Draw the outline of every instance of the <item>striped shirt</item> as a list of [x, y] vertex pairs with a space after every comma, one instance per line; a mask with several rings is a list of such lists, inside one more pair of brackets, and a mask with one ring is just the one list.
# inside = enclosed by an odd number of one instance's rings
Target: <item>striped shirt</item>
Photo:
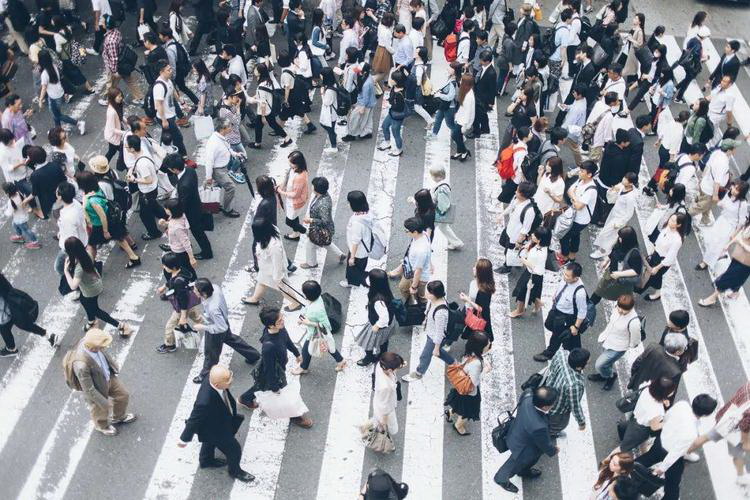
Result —
[[579, 426], [585, 425], [585, 417], [580, 402], [583, 396], [584, 390], [584, 378], [582, 373], [575, 370], [569, 365], [568, 360], [569, 352], [563, 349], [559, 349], [550, 362], [548, 373], [544, 385], [555, 388], [559, 393], [559, 397], [548, 415], [558, 415], [572, 412]]

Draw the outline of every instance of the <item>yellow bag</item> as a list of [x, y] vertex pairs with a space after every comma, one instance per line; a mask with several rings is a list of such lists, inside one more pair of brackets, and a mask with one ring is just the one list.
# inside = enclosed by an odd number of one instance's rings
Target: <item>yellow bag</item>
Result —
[[433, 91], [433, 87], [431, 81], [429, 77], [425, 75], [422, 82], [421, 87], [422, 95], [426, 96], [431, 95], [432, 95]]
[[534, 17], [536, 21], [542, 21], [543, 17], [542, 11], [541, 7], [537, 4], [534, 4], [533, 10], [534, 12]]

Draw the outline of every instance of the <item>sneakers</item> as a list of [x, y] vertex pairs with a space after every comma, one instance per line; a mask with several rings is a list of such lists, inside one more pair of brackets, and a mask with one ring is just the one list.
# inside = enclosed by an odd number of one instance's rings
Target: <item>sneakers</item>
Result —
[[601, 259], [606, 256], [605, 255], [605, 254], [597, 250], [598, 251], [594, 251], [590, 254], [590, 258], [597, 260]]
[[16, 243], [23, 243], [25, 242], [24, 238], [20, 235], [15, 234], [10, 236], [10, 241]]
[[108, 100], [103, 98], [99, 98], [101, 99], [98, 99], [98, 103], [102, 106], [107, 106], [108, 104]]
[[347, 280], [343, 280], [339, 282], [339, 285], [344, 288], [351, 288], [354, 286], [350, 284], [349, 284]]
[[114, 427], [111, 425], [106, 428], [102, 429], [97, 427], [95, 427], [96, 430], [106, 436], [111, 436], [109, 437], [115, 436], [118, 434], [118, 430]]
[[161, 354], [169, 353], [173, 353], [176, 352], [177, 348], [175, 345], [171, 345], [163, 344], [156, 348], [156, 351]]
[[736, 482], [737, 484], [742, 486], [746, 486], [750, 485], [750, 474], [746, 473], [742, 475], [737, 477]]
[[389, 151], [388, 155], [392, 157], [397, 157], [402, 155], [403, 151], [399, 149], [391, 149], [393, 150]]
[[84, 120], [79, 120], [77, 123], [77, 127], [80, 135], [84, 135], [86, 130], [86, 124]]
[[133, 413], [126, 413], [122, 418], [118, 419], [113, 419], [111, 423], [115, 425], [120, 424], [127, 424], [132, 422], [136, 420], [137, 416]]
[[228, 175], [235, 183], [240, 184], [245, 184], [246, 180], [244, 175], [240, 172], [228, 171]]
[[382, 141], [378, 146], [377, 149], [381, 151], [389, 150], [391, 147], [390, 142], [386, 141]]
[[408, 383], [416, 381], [421, 380], [422, 376], [422, 375], [415, 371], [403, 376], [402, 379], [403, 381]]
[[32, 250], [39, 249], [41, 248], [41, 244], [37, 241], [32, 241], [34, 242], [29, 242], [25, 243], [24, 247], [27, 249]]
[[18, 355], [18, 351], [17, 349], [13, 350], [11, 350], [6, 347], [0, 349], [0, 357], [13, 357]]
[[685, 461], [693, 463], [700, 461], [700, 456], [699, 454], [695, 452], [690, 452], [692, 453], [686, 453], [683, 457]]
[[328, 148], [324, 148], [323, 151], [325, 153], [334, 154], [338, 152], [338, 148], [336, 147], [326, 147]]
[[462, 243], [455, 245], [449, 244], [447, 245], [447, 249], [451, 251], [458, 251], [464, 248], [464, 244]]

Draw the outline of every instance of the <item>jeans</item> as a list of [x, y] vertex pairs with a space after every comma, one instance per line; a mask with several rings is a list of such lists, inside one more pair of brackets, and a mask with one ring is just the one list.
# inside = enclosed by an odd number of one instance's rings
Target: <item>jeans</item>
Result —
[[63, 114], [61, 110], [61, 106], [62, 98], [54, 99], [48, 96], [47, 95], [48, 102], [48, 106], [53, 117], [53, 120], [56, 127], [60, 127], [61, 122], [67, 123], [73, 125], [77, 125], [78, 121], [67, 115]]
[[161, 236], [161, 232], [158, 228], [156, 222], [156, 218], [166, 219], [167, 215], [162, 206], [158, 203], [157, 199], [158, 189], [154, 189], [153, 191], [147, 193], [139, 192], [139, 201], [140, 207], [139, 216], [148, 234], [153, 237], [157, 237]]
[[614, 377], [613, 364], [625, 354], [625, 351], [617, 351], [610, 349], [605, 349], [596, 360], [595, 365], [596, 370], [603, 378], [609, 379]]
[[37, 238], [35, 234], [29, 227], [27, 221], [22, 223], [13, 223], [13, 227], [15, 232], [18, 236], [22, 236], [26, 242], [36, 242]]
[[454, 118], [455, 114], [455, 108], [449, 108], [445, 110], [441, 109], [437, 110], [435, 115], [434, 120], [432, 131], [434, 135], [437, 135], [441, 127], [444, 118], [447, 126], [452, 130], [455, 122]]
[[330, 126], [324, 125], [321, 124], [321, 127], [325, 130], [328, 135], [329, 140], [331, 145], [331, 147], [336, 148], [337, 146], [337, 138], [334, 126]]
[[[172, 137], [173, 145], [178, 148], [179, 153], [183, 156], [187, 156], [187, 151], [184, 142], [183, 137], [178, 125], [177, 126], [175, 117], [167, 119], [168, 125], [167, 129], [168, 129]], [[162, 127], [162, 132], [164, 129], [161, 119], [157, 120]]]
[[80, 298], [80, 302], [86, 313], [89, 322], [93, 322], [96, 318], [98, 318], [118, 329], [120, 323], [109, 315], [109, 314], [101, 309], [98, 304], [98, 296], [90, 297], [85, 297], [81, 294]]
[[[428, 369], [432, 360], [435, 344], [429, 336], [426, 336], [426, 342], [419, 359], [419, 364], [416, 370], [420, 375], [424, 375]], [[449, 365], [454, 363], [455, 359], [446, 351], [441, 347], [439, 351], [439, 358]]]
[[54, 269], [60, 276], [64, 276], [64, 270], [65, 260], [67, 256], [66, 252], [64, 250], [60, 249], [56, 257], [54, 264]]
[[[304, 342], [301, 350], [302, 362], [300, 368], [304, 370], [307, 370], [310, 364], [312, 356], [310, 354], [308, 349], [310, 341], [309, 339]], [[334, 351], [336, 352], [328, 352], [334, 359], [338, 363], [342, 362], [343, 358], [339, 350]]]
[[394, 119], [389, 113], [384, 120], [382, 125], [382, 129], [384, 137], [384, 141], [389, 142], [391, 137], [391, 131], [393, 134], [396, 145], [397, 150], [401, 151], [403, 144], [401, 133], [401, 128], [403, 124], [403, 119], [399, 120]]
[[456, 143], [457, 153], [462, 154], [467, 152], [464, 141], [464, 138], [461, 125], [454, 122], [451, 128], [451, 139]]

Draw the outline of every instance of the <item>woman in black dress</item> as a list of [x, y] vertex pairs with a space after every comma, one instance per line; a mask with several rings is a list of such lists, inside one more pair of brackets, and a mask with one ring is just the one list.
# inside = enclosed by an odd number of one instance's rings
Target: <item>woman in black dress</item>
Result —
[[428, 189], [420, 189], [408, 201], [413, 202], [416, 206], [414, 215], [420, 218], [428, 236], [431, 242], [435, 231], [435, 205], [431, 193]]
[[[544, 273], [549, 252], [549, 247], [551, 240], [551, 231], [545, 227], [538, 227], [533, 233], [526, 247], [521, 253], [521, 260], [524, 266], [524, 270], [514, 288], [512, 294], [516, 301], [516, 309], [508, 314], [510, 318], [517, 318], [524, 314], [526, 305], [535, 304], [534, 313], [541, 311], [541, 301]], [[527, 289], [531, 281], [531, 291]]]
[[602, 298], [609, 300], [616, 300], [620, 295], [633, 293], [634, 288], [639, 284], [643, 269], [643, 259], [639, 251], [637, 233], [631, 226], [626, 226], [619, 229], [617, 241], [609, 255], [599, 266], [604, 273], [590, 299], [594, 304], [598, 304]]

